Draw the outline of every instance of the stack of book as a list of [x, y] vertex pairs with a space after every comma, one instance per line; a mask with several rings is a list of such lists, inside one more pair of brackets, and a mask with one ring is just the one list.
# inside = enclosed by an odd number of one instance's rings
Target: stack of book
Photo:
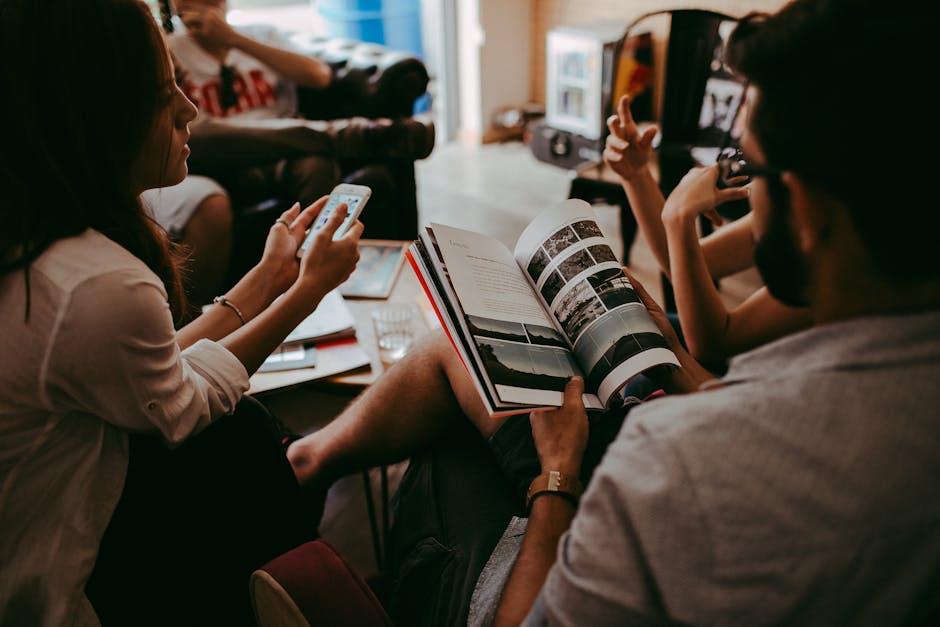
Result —
[[251, 392], [256, 393], [280, 388], [297, 383], [325, 378], [370, 365], [370, 358], [356, 340], [355, 320], [339, 291], [335, 290], [326, 295], [316, 309], [290, 333], [278, 349], [268, 358], [251, 378]]

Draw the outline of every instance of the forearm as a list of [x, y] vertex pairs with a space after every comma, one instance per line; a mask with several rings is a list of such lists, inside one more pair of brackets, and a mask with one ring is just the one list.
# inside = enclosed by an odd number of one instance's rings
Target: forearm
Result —
[[665, 200], [659, 187], [648, 167], [641, 172], [628, 180], [623, 180], [622, 185], [641, 233], [648, 244], [663, 273], [670, 276], [670, 263], [666, 233], [662, 222], [662, 212]]
[[754, 260], [754, 243], [751, 229], [752, 213], [721, 227], [716, 231], [701, 240], [701, 246], [710, 275], [714, 279], [720, 279], [753, 266]]
[[503, 627], [520, 624], [531, 609], [539, 593], [556, 558], [558, 544], [562, 535], [569, 527], [576, 511], [574, 505], [567, 500], [554, 495], [544, 495], [533, 501], [526, 533], [518, 556], [500, 600], [494, 623], [494, 627]]
[[232, 47], [236, 48], [257, 59], [268, 66], [274, 71], [286, 79], [299, 85], [319, 89], [326, 88], [330, 84], [332, 77], [332, 71], [326, 63], [312, 57], [267, 45], [257, 41], [240, 33], [235, 33], [231, 42]]
[[694, 219], [678, 216], [667, 216], [664, 221], [673, 273], [671, 279], [681, 326], [690, 353], [698, 359], [724, 357], [724, 337], [727, 332], [728, 312], [708, 270], [703, 252], [696, 232]]
[[[242, 326], [242, 321], [231, 307], [215, 304], [204, 313], [179, 330], [177, 334], [177, 342], [182, 350], [202, 339], [218, 340], [230, 334]], [[277, 294], [271, 292], [269, 274], [260, 264], [251, 270], [225, 295], [238, 310], [247, 322], [254, 318], [269, 306]]]
[[306, 289], [295, 283], [283, 296], [245, 325], [223, 338], [220, 343], [240, 360], [250, 375], [254, 373], [263, 362], [281, 343], [288, 334], [313, 311], [325, 295], [325, 291]]

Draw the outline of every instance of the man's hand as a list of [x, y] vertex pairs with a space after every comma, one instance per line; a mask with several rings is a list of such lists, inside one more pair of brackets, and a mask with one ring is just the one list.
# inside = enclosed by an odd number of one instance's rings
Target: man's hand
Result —
[[607, 137], [605, 150], [603, 154], [605, 161], [614, 171], [619, 176], [627, 182], [645, 169], [653, 153], [652, 143], [657, 131], [656, 128], [648, 128], [641, 136], [637, 125], [633, 119], [629, 106], [629, 98], [625, 94], [618, 103], [618, 113], [611, 115], [606, 122], [611, 133]]
[[237, 34], [227, 22], [225, 12], [219, 5], [198, 0], [179, 0], [178, 5], [180, 17], [190, 34], [205, 48], [212, 49], [223, 47], [233, 47]]
[[582, 377], [573, 377], [566, 385], [563, 405], [557, 409], [534, 411], [530, 414], [533, 435], [542, 471], [555, 470], [578, 477], [588, 437], [588, 421], [582, 398], [584, 383]]
[[[533, 502], [526, 534], [496, 611], [494, 627], [518, 626], [529, 612], [555, 560], [559, 539], [569, 526], [576, 510], [566, 500], [544, 498]], [[535, 411], [530, 414], [533, 435], [542, 471], [557, 470], [563, 474], [578, 476], [587, 441], [588, 423], [582, 399], [584, 384], [580, 377], [573, 377], [565, 387], [563, 406], [556, 409]]]

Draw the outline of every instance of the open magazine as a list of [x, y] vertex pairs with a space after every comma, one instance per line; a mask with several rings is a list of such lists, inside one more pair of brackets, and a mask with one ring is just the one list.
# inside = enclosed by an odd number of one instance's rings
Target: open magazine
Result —
[[585, 380], [584, 404], [589, 409], [607, 409], [618, 403], [622, 389], [631, 378], [652, 367], [667, 364], [678, 366], [677, 359], [625, 275], [589, 204], [572, 198], [544, 211], [524, 229], [512, 253], [502, 242], [486, 235], [433, 223], [408, 250], [409, 259], [454, 346], [470, 374], [491, 416], [509, 415], [562, 404], [564, 387], [570, 377], [580, 374]]

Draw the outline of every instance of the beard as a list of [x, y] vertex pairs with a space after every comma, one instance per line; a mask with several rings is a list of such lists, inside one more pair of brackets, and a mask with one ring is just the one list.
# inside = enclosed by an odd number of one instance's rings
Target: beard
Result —
[[768, 222], [766, 231], [755, 243], [755, 264], [770, 294], [779, 301], [791, 307], [806, 307], [807, 271], [804, 259], [800, 253], [789, 224], [789, 192], [780, 180], [775, 177], [768, 177], [767, 182], [769, 202]]

